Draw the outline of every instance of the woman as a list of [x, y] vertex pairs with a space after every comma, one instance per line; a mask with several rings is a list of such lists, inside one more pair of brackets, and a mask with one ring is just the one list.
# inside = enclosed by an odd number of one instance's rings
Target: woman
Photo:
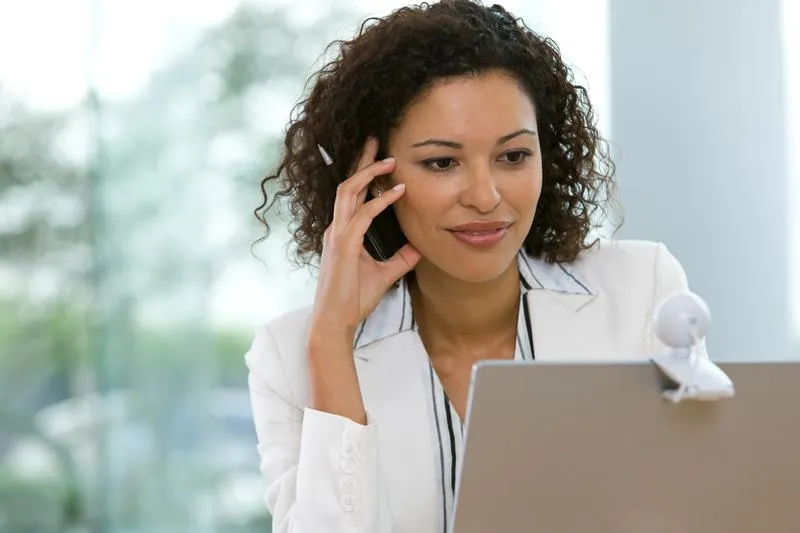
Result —
[[[276, 173], [263, 181], [264, 202], [257, 212], [263, 222], [272, 180], [281, 180], [277, 196], [288, 198], [294, 220], [294, 239], [301, 263], [321, 258], [314, 306], [289, 313], [260, 328], [246, 359], [262, 468], [275, 532], [446, 533], [453, 501], [471, 367], [481, 359], [605, 359], [646, 358], [660, 348], [649, 327], [654, 304], [670, 292], [687, 286], [682, 268], [662, 245], [642, 242], [590, 242], [589, 237], [612, 184], [612, 167], [603, 147], [584, 88], [574, 85], [554, 43], [535, 34], [498, 5], [489, 9], [469, 0], [448, 0], [400, 10], [366, 25], [353, 40], [342, 43], [340, 56], [322, 68], [286, 135], [284, 155]], [[331, 168], [319, 153], [318, 144], [333, 158]], [[348, 176], [341, 186], [335, 176]]]

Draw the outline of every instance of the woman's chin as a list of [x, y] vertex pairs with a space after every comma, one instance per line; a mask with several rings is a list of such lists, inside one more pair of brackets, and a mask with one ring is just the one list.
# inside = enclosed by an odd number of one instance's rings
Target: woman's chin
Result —
[[[478, 284], [490, 283], [502, 277], [514, 263], [516, 259], [516, 254], [496, 254], [461, 254], [444, 257], [432, 257], [422, 260], [433, 266], [432, 274], [445, 276], [465, 283]], [[423, 264], [418, 270], [427, 270]]]

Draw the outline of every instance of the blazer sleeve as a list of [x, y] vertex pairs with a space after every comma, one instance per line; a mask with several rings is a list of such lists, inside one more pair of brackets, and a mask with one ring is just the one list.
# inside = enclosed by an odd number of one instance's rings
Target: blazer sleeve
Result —
[[248, 369], [248, 382], [260, 457], [260, 469], [266, 481], [266, 503], [273, 519], [273, 532], [281, 533], [381, 533], [390, 531], [387, 525], [379, 523], [380, 514], [385, 522], [387, 513], [379, 512], [377, 444], [377, 427], [368, 420], [366, 427], [342, 417], [305, 407], [294, 398], [279, 348], [269, 327], [265, 326], [258, 330], [245, 359]]
[[[663, 243], [657, 243], [655, 259], [655, 278], [652, 309], [673, 292], [690, 290], [685, 270], [677, 259], [667, 248]], [[652, 338], [652, 353], [661, 353], [667, 348], [653, 333]], [[697, 354], [703, 357], [708, 357], [705, 339], [703, 339], [697, 349]]]

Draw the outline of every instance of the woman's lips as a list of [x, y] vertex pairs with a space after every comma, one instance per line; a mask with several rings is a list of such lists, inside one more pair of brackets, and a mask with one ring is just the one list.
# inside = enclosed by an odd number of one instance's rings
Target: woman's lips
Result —
[[463, 225], [447, 230], [459, 241], [470, 246], [481, 247], [486, 247], [495, 245], [502, 241], [508, 232], [510, 224], [506, 223], [472, 223]]

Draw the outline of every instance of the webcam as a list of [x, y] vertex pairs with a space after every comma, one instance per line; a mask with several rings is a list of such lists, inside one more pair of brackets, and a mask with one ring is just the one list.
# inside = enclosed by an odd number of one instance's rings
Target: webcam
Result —
[[685, 400], [717, 400], [734, 396], [734, 385], [726, 373], [699, 351], [705, 338], [710, 322], [710, 311], [705, 301], [697, 295], [688, 291], [679, 291], [669, 295], [655, 307], [653, 317], [653, 332], [666, 348], [662, 352], [652, 357], [653, 363], [678, 387], [663, 391], [663, 397], [676, 403]]

